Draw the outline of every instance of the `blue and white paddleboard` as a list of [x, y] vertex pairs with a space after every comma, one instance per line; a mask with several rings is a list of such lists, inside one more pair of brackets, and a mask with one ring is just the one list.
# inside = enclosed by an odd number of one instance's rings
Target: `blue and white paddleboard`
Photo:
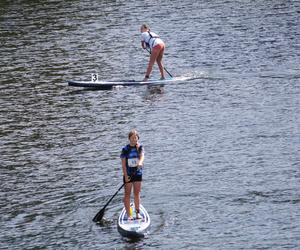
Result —
[[121, 235], [125, 237], [134, 238], [140, 238], [145, 236], [150, 225], [150, 218], [148, 213], [145, 208], [141, 205], [140, 206], [140, 214], [142, 218], [143, 219], [136, 219], [135, 216], [135, 211], [134, 206], [135, 205], [131, 204], [131, 209], [133, 212], [133, 220], [128, 220], [127, 214], [125, 208], [123, 208], [119, 216], [118, 221], [118, 230]]

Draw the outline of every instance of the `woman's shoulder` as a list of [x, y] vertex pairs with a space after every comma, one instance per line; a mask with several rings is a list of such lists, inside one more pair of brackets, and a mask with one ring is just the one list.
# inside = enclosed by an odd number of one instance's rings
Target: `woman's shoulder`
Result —
[[[129, 150], [134, 149], [137, 147], [131, 146], [129, 145], [131, 144], [128, 144], [121, 149], [123, 150]], [[144, 148], [142, 144], [138, 144], [138, 148], [141, 149], [143, 149]]]
[[155, 36], [158, 37], [160, 36], [158, 34], [154, 32], [150, 32], [153, 37]]
[[144, 153], [144, 148], [142, 144], [139, 144], [138, 151], [140, 153]]
[[136, 147], [130, 146], [130, 144], [128, 144], [122, 148], [122, 151], [125, 152], [129, 153], [129, 152], [133, 150], [144, 151], [144, 148], [142, 144], [138, 144], [138, 147], [134, 146]]
[[130, 144], [128, 144], [121, 149], [123, 150], [129, 150], [130, 146]]
[[125, 146], [122, 148], [121, 154], [121, 158], [125, 158], [130, 152], [130, 145], [129, 144]]
[[150, 36], [148, 32], [143, 32], [142, 34], [141, 32], [141, 37], [142, 39], [146, 39]]

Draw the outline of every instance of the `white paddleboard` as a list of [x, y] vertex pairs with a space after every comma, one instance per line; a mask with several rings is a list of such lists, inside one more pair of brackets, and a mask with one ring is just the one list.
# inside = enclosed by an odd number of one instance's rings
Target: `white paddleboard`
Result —
[[133, 212], [132, 217], [133, 215], [134, 220], [128, 220], [128, 217], [125, 208], [123, 208], [119, 216], [118, 221], [118, 230], [121, 235], [125, 237], [134, 238], [140, 238], [145, 236], [150, 225], [150, 218], [148, 213], [145, 208], [141, 205], [140, 206], [140, 214], [142, 218], [143, 219], [136, 219], [135, 216], [136, 216], [134, 206], [135, 205], [131, 204], [131, 208]]

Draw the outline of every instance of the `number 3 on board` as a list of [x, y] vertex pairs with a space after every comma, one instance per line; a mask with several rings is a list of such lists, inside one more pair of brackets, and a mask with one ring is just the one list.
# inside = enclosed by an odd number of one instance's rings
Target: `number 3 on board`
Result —
[[91, 76], [92, 83], [93, 82], [99, 81], [98, 80], [98, 74], [93, 73]]

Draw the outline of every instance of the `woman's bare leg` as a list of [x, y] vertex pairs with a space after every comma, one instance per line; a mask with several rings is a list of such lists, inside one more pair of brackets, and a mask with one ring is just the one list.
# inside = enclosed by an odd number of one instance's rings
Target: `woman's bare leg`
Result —
[[132, 185], [132, 183], [127, 183], [125, 184], [124, 201], [123, 199], [124, 203], [124, 206], [126, 210], [128, 217], [130, 216], [130, 200]]
[[158, 49], [154, 48], [152, 51], [148, 65], [146, 73], [146, 76], [150, 76], [150, 75], [152, 71], [153, 66], [155, 62], [156, 61], [160, 51], [160, 49]]
[[141, 185], [141, 181], [138, 181], [133, 183], [134, 200], [135, 207], [137, 211], [139, 211], [140, 203], [140, 199]]
[[156, 60], [160, 71], [161, 77], [161, 78], [165, 78], [164, 71], [164, 67], [162, 61], [162, 60], [164, 53], [164, 46], [160, 51], [158, 55]]

